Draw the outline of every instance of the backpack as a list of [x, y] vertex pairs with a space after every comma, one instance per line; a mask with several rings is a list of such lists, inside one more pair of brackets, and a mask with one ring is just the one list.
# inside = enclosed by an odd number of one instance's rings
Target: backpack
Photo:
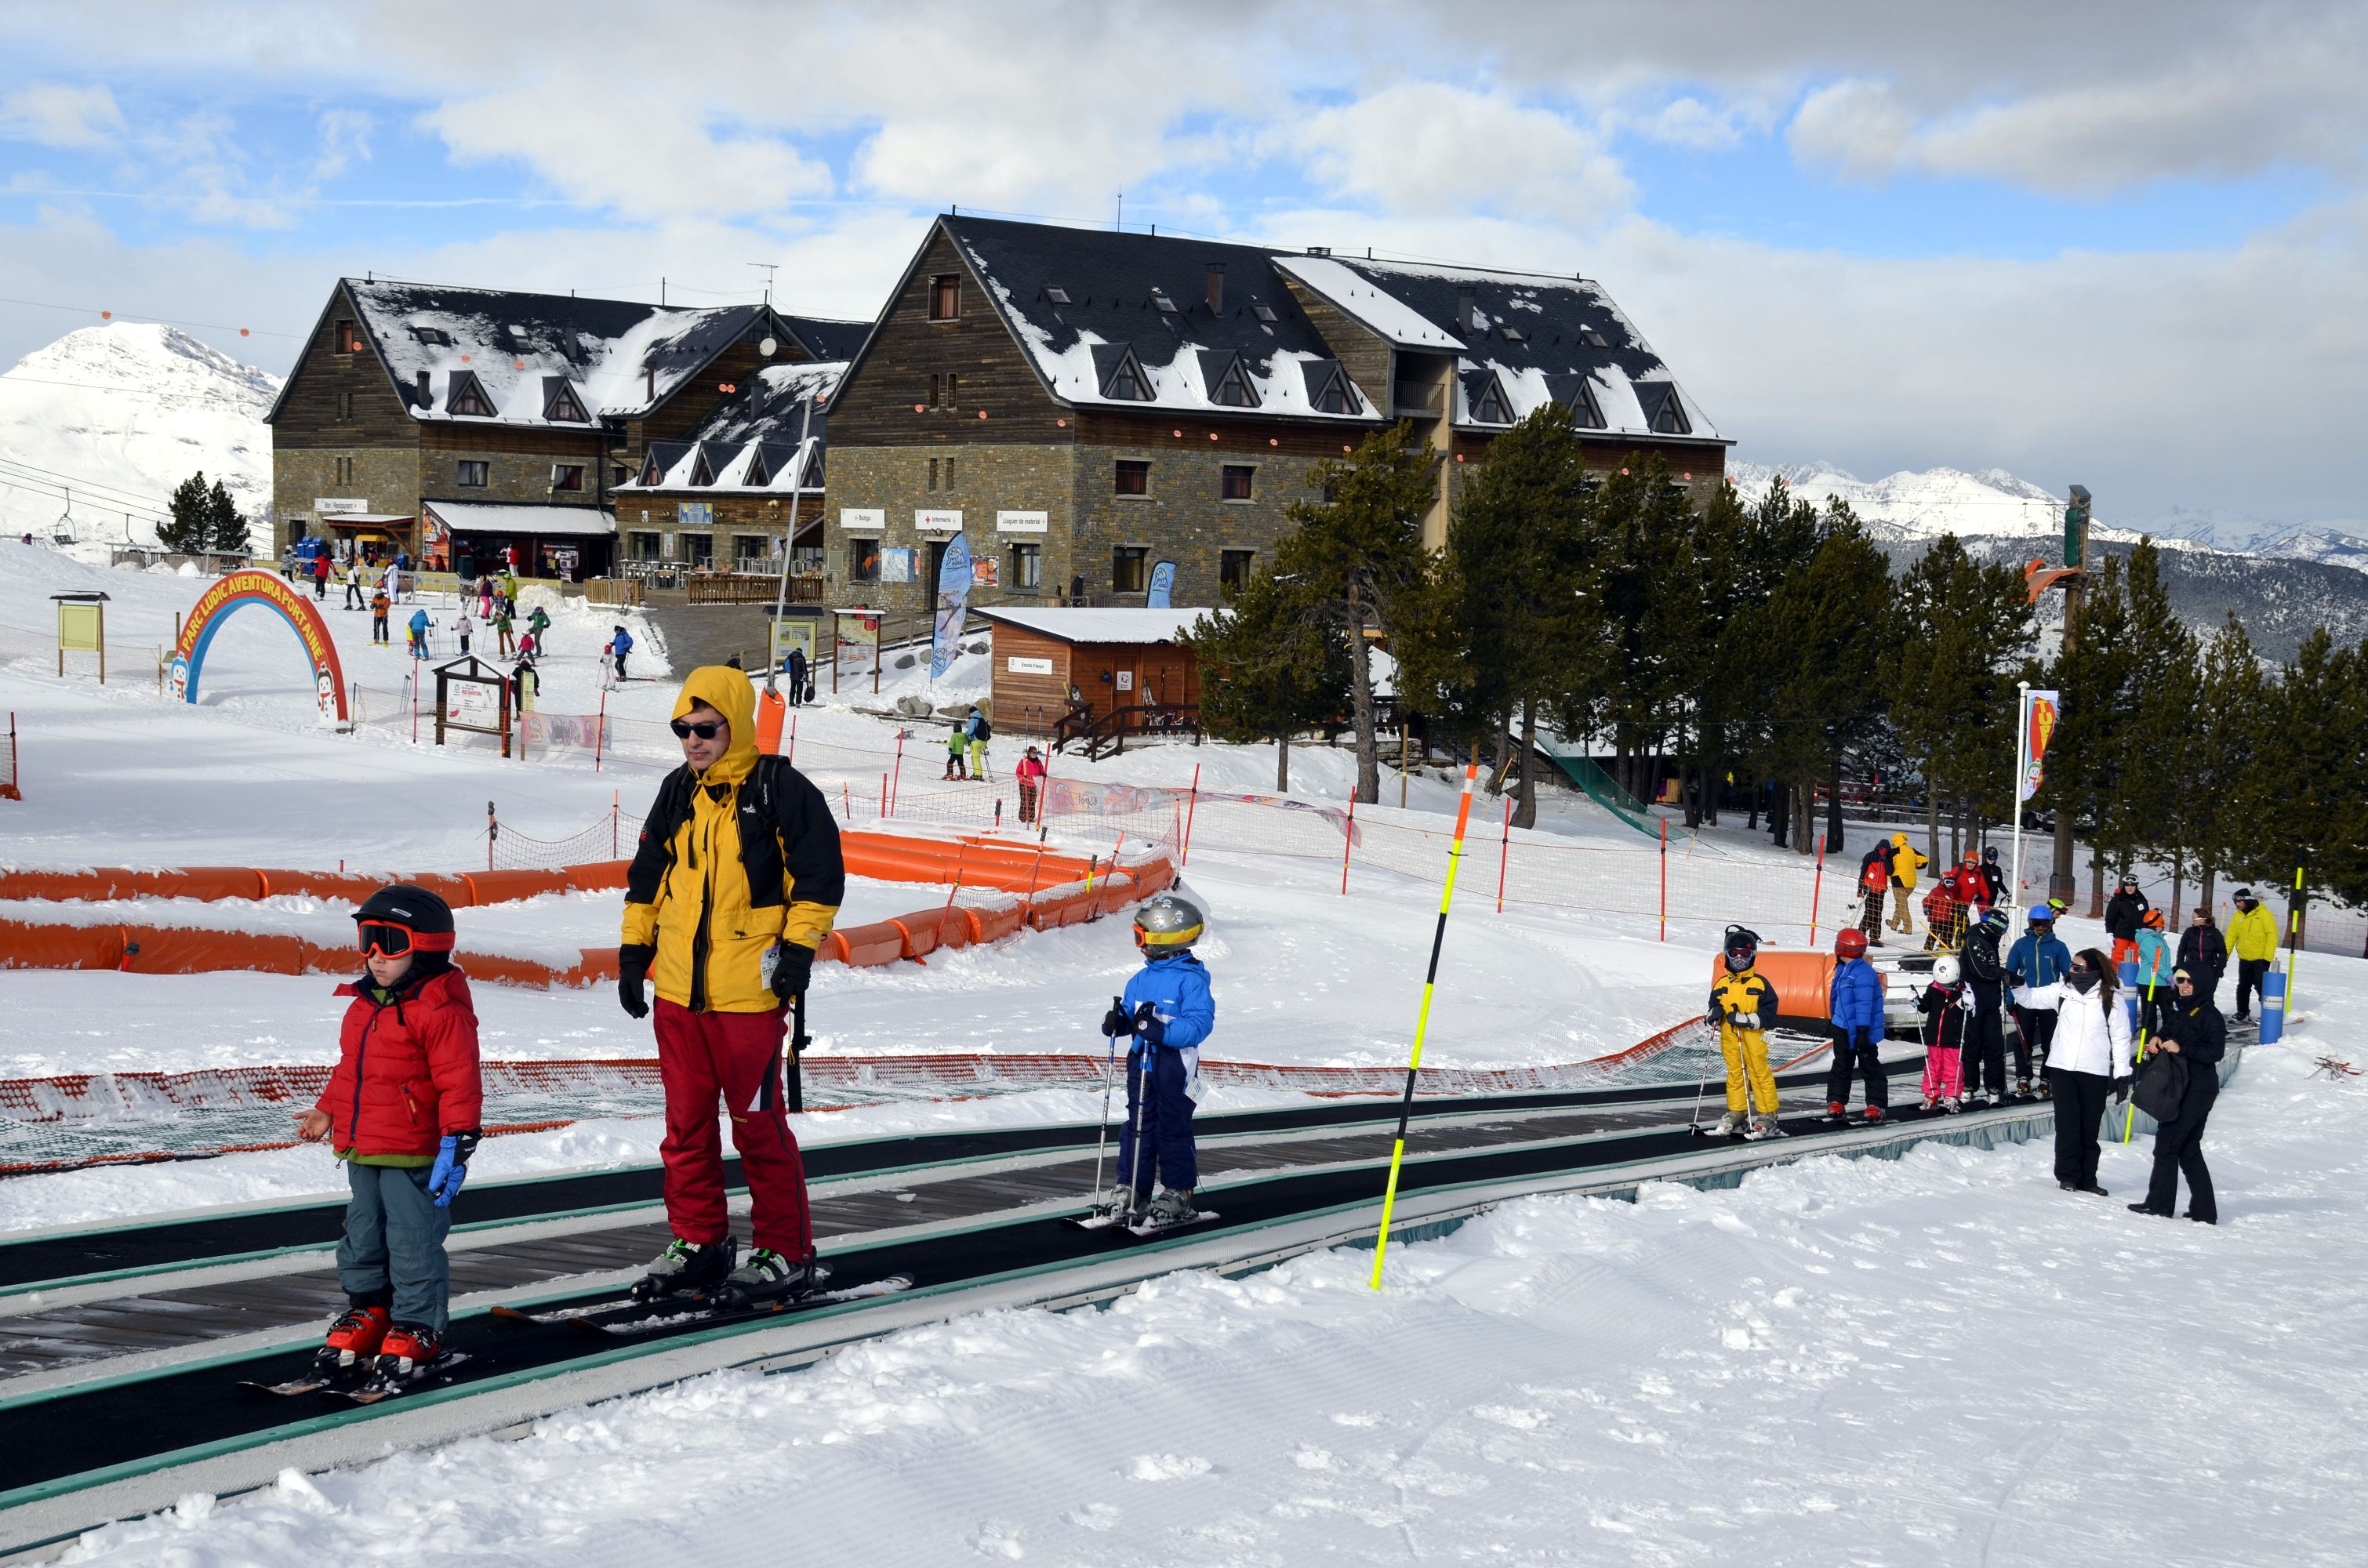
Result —
[[991, 722], [984, 712], [980, 710], [975, 718], [977, 725], [975, 738], [982, 745], [992, 739], [993, 728]]

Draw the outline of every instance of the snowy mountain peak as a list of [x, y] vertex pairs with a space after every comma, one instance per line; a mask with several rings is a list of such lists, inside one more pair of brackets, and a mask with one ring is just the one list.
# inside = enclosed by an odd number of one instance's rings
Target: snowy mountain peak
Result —
[[0, 531], [69, 538], [90, 547], [153, 542], [172, 490], [196, 472], [222, 480], [244, 513], [259, 522], [269, 515], [272, 443], [264, 421], [281, 380], [229, 356], [176, 327], [153, 323], [116, 322], [74, 331], [26, 357], [0, 379]]
[[1782, 478], [1797, 497], [1821, 505], [1830, 495], [1843, 500], [1877, 537], [1897, 540], [1935, 538], [1949, 531], [1963, 537], [2056, 533], [2066, 499], [2001, 469], [1973, 472], [1946, 468], [1898, 472], [1869, 482], [1827, 462], [1775, 466], [1737, 461], [1730, 466], [1730, 474], [1747, 497], [1760, 492], [1773, 479]]

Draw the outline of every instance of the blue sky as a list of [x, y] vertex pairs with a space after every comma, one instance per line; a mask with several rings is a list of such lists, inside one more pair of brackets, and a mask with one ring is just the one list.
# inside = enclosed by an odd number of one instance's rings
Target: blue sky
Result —
[[2297, 521], [2362, 517], [2343, 460], [2364, 403], [2368, 31], [2355, 5], [1990, 5], [1978, 11], [1848, 3], [1777, 7], [1714, 0], [1690, 6], [1221, 3], [1190, 8], [1072, 0], [879, 8], [693, 0], [659, 10], [595, 0], [566, 11], [484, 0], [378, 6], [97, 3], [0, 17], [13, 68], [0, 85], [0, 354], [17, 357], [106, 310], [178, 322], [250, 362], [282, 370], [336, 274], [365, 271], [637, 297], [750, 298], [770, 261], [789, 307], [867, 315], [945, 205], [1096, 222], [1124, 189], [1127, 219], [1170, 230], [1563, 271], [1602, 278], [1748, 459], [1833, 461], [1867, 476], [1917, 466], [2007, 467], [2050, 487], [2084, 473], [2107, 514], [2144, 522], [2179, 507]]

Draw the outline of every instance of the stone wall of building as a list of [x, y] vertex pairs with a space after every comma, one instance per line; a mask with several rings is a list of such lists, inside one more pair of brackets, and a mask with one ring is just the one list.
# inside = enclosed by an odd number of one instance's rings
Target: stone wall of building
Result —
[[[271, 548], [275, 557], [301, 534], [336, 533], [324, 527], [316, 502], [323, 498], [363, 501], [368, 512], [409, 517], [417, 515], [422, 465], [417, 446], [290, 447], [275, 444], [273, 454], [273, 512], [269, 532]], [[416, 551], [417, 532], [390, 529]]]

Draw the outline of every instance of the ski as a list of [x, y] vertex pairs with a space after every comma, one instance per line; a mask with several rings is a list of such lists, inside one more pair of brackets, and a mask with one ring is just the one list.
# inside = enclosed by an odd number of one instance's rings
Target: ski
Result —
[[240, 1381], [239, 1387], [268, 1394], [284, 1397], [297, 1397], [332, 1390], [340, 1380], [336, 1377], [317, 1373], [311, 1376], [276, 1383], [268, 1383], [253, 1381]]
[[498, 1320], [526, 1326], [560, 1326], [603, 1337], [631, 1337], [704, 1323], [718, 1323], [741, 1318], [787, 1313], [809, 1308], [899, 1293], [913, 1287], [911, 1277], [900, 1274], [837, 1290], [819, 1290], [766, 1300], [726, 1301], [718, 1294], [689, 1294], [653, 1301], [614, 1301], [537, 1314], [504, 1305], [493, 1308], [492, 1315]]
[[1155, 1224], [1130, 1224], [1121, 1227], [1129, 1234], [1139, 1239], [1148, 1239], [1195, 1228], [1214, 1221], [1222, 1216], [1215, 1210], [1200, 1210], [1189, 1219]]
[[409, 1374], [370, 1379], [358, 1386], [346, 1388], [331, 1387], [322, 1392], [360, 1405], [369, 1405], [412, 1392], [428, 1384], [448, 1381], [451, 1370], [470, 1360], [471, 1357], [463, 1352], [447, 1351]]

